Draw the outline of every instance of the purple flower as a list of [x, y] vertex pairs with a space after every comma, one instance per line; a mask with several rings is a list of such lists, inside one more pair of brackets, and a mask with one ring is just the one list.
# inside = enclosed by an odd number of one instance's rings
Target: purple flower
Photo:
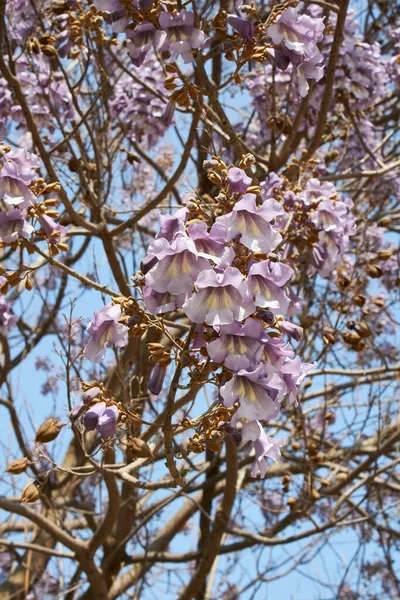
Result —
[[167, 34], [165, 31], [161, 31], [155, 28], [153, 24], [146, 22], [142, 23], [133, 30], [127, 30], [127, 36], [129, 40], [127, 46], [129, 55], [132, 59], [134, 65], [138, 67], [142, 64], [147, 53], [151, 47], [155, 47], [161, 49], [167, 38]]
[[33, 226], [26, 221], [24, 211], [19, 210], [18, 208], [8, 210], [8, 212], [0, 211], [0, 238], [4, 244], [8, 244], [16, 242], [19, 237], [27, 239], [34, 230]]
[[83, 353], [85, 357], [95, 363], [101, 362], [105, 355], [107, 347], [111, 344], [117, 347], [124, 347], [127, 343], [127, 336], [128, 328], [124, 325], [118, 322], [121, 315], [121, 306], [110, 303], [99, 311], [96, 310], [93, 315], [92, 320], [87, 329], [87, 331], [92, 338], [85, 347]]
[[342, 229], [343, 219], [348, 214], [348, 207], [342, 202], [334, 202], [330, 199], [323, 199], [318, 205], [315, 211], [313, 211], [310, 218], [317, 228], [327, 231]]
[[167, 368], [162, 366], [158, 363], [156, 363], [153, 368], [150, 377], [148, 381], [147, 387], [151, 394], [158, 395], [162, 390], [163, 384], [166, 376]]
[[275, 249], [282, 239], [280, 233], [273, 228], [270, 223], [278, 216], [284, 214], [284, 208], [275, 200], [270, 198], [265, 201], [259, 209], [256, 205], [256, 194], [246, 194], [234, 207], [232, 212], [226, 215], [217, 218], [216, 223], [226, 226], [227, 232], [227, 241], [229, 242], [239, 235], [241, 235], [240, 241], [249, 249], [255, 252], [269, 253]]
[[211, 268], [210, 263], [197, 252], [194, 242], [189, 237], [182, 235], [177, 235], [170, 244], [164, 237], [156, 240], [149, 246], [148, 255], [156, 257], [158, 260], [157, 264], [149, 270], [145, 277], [146, 284], [150, 286], [156, 291], [161, 293], [168, 292], [173, 295], [178, 295], [191, 293], [193, 284], [200, 272]]
[[233, 27], [244, 40], [249, 41], [253, 38], [255, 32], [255, 28], [254, 24], [234, 14], [227, 14], [227, 23]]
[[263, 346], [262, 341], [266, 335], [260, 322], [254, 319], [248, 318], [242, 326], [239, 322], [235, 322], [230, 325], [222, 325], [219, 330], [220, 337], [212, 341], [207, 344], [207, 350], [210, 357], [214, 362], [223, 364], [227, 368], [234, 371], [255, 369], [260, 362], [263, 352]]
[[165, 238], [168, 242], [172, 242], [178, 233], [185, 234], [185, 225], [187, 218], [187, 214], [188, 212], [186, 208], [181, 208], [172, 215], [168, 214], [164, 215], [159, 212], [158, 215], [160, 226], [159, 232], [155, 235], [156, 239]]
[[122, 75], [114, 87], [114, 96], [110, 103], [110, 112], [112, 119], [124, 125], [124, 127], [129, 126], [129, 136], [146, 148], [152, 148], [164, 134], [168, 125], [163, 119], [166, 106], [164, 81], [165, 77], [162, 68], [152, 53], [146, 56], [146, 51], [142, 57], [140, 69], [134, 66], [130, 69], [134, 78], [127, 74]]
[[276, 22], [268, 27], [267, 32], [274, 44], [282, 44], [289, 50], [303, 54], [308, 52], [314, 48], [316, 44], [322, 40], [324, 28], [323, 18], [311, 17], [307, 15], [301, 14], [294, 8], [287, 8], [277, 17]]
[[298, 387], [303, 381], [310, 370], [315, 367], [316, 363], [302, 363], [301, 359], [297, 356], [292, 360], [288, 358], [280, 368], [280, 372], [286, 385], [288, 396], [288, 402], [291, 404], [297, 401]]
[[283, 365], [287, 358], [290, 358], [294, 356], [294, 351], [290, 344], [285, 342], [280, 338], [271, 338], [265, 334], [262, 358], [262, 360], [271, 364], [278, 369]]
[[275, 23], [267, 28], [267, 32], [275, 45], [280, 44], [283, 55], [277, 49], [275, 56], [279, 68], [285, 70], [287, 66], [284, 56], [293, 64], [297, 77], [297, 82], [300, 95], [304, 97], [307, 93], [309, 88], [306, 79], [313, 79], [317, 81], [321, 79], [324, 71], [323, 62], [323, 56], [316, 45], [323, 39], [324, 24], [323, 19], [301, 14], [293, 8], [287, 8], [277, 18]]
[[[17, 316], [11, 312], [11, 304], [4, 296], [0, 295], [0, 332], [6, 336], [10, 331], [16, 324], [18, 320]], [[0, 283], [4, 282], [1, 280], [5, 278], [0, 278]]]
[[305, 97], [309, 90], [309, 85], [306, 79], [313, 79], [318, 82], [324, 75], [324, 67], [321, 63], [323, 59], [322, 55], [317, 48], [314, 53], [305, 60], [300, 62], [296, 67], [297, 83], [298, 91], [301, 97]]
[[98, 402], [89, 408], [86, 412], [83, 420], [86, 431], [92, 431], [96, 429], [103, 437], [109, 437], [115, 434], [115, 430], [119, 414], [118, 408], [114, 405], [107, 407], [105, 402]]
[[230, 186], [233, 193], [237, 193], [244, 194], [246, 193], [247, 189], [252, 183], [252, 179], [246, 175], [246, 174], [242, 169], [235, 167], [228, 170], [227, 180]]
[[194, 13], [189, 11], [182, 10], [175, 16], [168, 12], [162, 12], [159, 18], [159, 23], [162, 30], [167, 33], [167, 38], [161, 49], [176, 53], [182, 56], [184, 62], [190, 62], [192, 59], [191, 51], [203, 47], [208, 39], [202, 31], [194, 27]]
[[84, 403], [80, 403], [73, 407], [69, 414], [69, 418], [72, 423], [78, 419], [83, 413], [85, 408], [85, 404]]
[[280, 189], [283, 183], [283, 179], [274, 172], [270, 172], [264, 181], [259, 184], [262, 190], [262, 197], [264, 200], [268, 198], [273, 197], [274, 192], [276, 189]]
[[226, 228], [214, 222], [209, 233], [208, 234], [206, 222], [200, 221], [199, 222], [191, 223], [188, 228], [188, 236], [194, 241], [197, 251], [217, 257], [221, 257], [225, 250]]
[[285, 320], [283, 320], [279, 322], [279, 326], [282, 331], [288, 335], [293, 339], [296, 341], [300, 341], [302, 339], [303, 333], [303, 328], [295, 324]]
[[100, 434], [104, 437], [109, 437], [114, 435], [119, 415], [119, 409], [114, 405], [110, 405], [99, 417], [97, 423], [96, 428]]
[[99, 397], [100, 392], [100, 388], [96, 386], [94, 386], [85, 391], [82, 395], [82, 399], [84, 404], [88, 405], [89, 404], [94, 400]]
[[218, 273], [213, 270], [209, 270], [201, 272], [196, 281], [196, 286], [199, 291], [186, 301], [182, 307], [184, 311], [193, 323], [201, 323], [205, 322], [209, 325], [215, 326], [222, 325], [228, 325], [235, 321], [241, 321], [254, 311], [254, 305], [244, 303], [243, 297], [240, 288], [243, 282], [244, 277], [235, 267], [229, 267], [223, 272]]
[[67, 234], [67, 229], [63, 226], [56, 223], [52, 218], [45, 214], [40, 216], [38, 220], [50, 244], [59, 244], [61, 237], [65, 237]]
[[168, 292], [156, 292], [149, 286], [145, 286], [143, 293], [143, 298], [146, 309], [156, 315], [174, 311], [177, 309], [182, 307], [187, 297], [187, 294], [173, 295]]
[[290, 280], [294, 273], [292, 269], [283, 263], [275, 263], [269, 260], [259, 262], [254, 262], [249, 269], [247, 282], [248, 288], [248, 294], [247, 298], [255, 302], [256, 306], [263, 308], [268, 308], [275, 314], [280, 314], [286, 312], [290, 303], [290, 299], [283, 290], [285, 286]]
[[253, 371], [241, 370], [236, 374], [226, 384], [221, 387], [220, 392], [223, 402], [227, 407], [231, 407], [238, 401], [240, 405], [235, 415], [237, 419], [242, 418], [252, 421], [259, 420], [267, 420], [276, 417], [280, 410], [280, 406], [279, 402], [283, 395], [284, 391], [284, 383], [277, 373], [275, 368], [271, 365], [262, 364]]
[[98, 422], [99, 417], [103, 414], [106, 409], [106, 402], [98, 402], [89, 408], [86, 412], [84, 416], [84, 424], [86, 431], [91, 431], [95, 430]]
[[252, 468], [251, 476], [255, 477], [260, 473], [261, 478], [265, 477], [267, 470], [267, 464], [265, 459], [269, 458], [276, 462], [279, 461], [281, 456], [280, 447], [285, 444], [284, 439], [276, 440], [266, 435], [264, 430], [259, 421], [255, 421], [248, 423], [244, 423], [241, 433], [243, 441], [253, 441], [255, 452], [255, 461]]
[[19, 150], [9, 152], [3, 156], [3, 163], [0, 172], [0, 195], [8, 204], [17, 205], [21, 208], [25, 208], [29, 206], [35, 201], [35, 197], [28, 187], [32, 182], [36, 174], [35, 170], [40, 166], [40, 162], [37, 156], [33, 154], [28, 154], [25, 149], [17, 149]]

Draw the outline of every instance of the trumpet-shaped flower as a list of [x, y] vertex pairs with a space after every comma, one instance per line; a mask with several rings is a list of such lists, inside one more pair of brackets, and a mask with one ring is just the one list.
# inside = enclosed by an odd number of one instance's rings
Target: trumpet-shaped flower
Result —
[[217, 218], [216, 223], [226, 226], [227, 232], [227, 240], [228, 242], [240, 235], [240, 239], [241, 243], [254, 252], [268, 253], [273, 251], [282, 239], [280, 233], [270, 224], [276, 217], [284, 213], [283, 207], [274, 199], [270, 198], [264, 201], [260, 208], [256, 207], [256, 194], [245, 194], [241, 200], [235, 205], [232, 212], [226, 215]]

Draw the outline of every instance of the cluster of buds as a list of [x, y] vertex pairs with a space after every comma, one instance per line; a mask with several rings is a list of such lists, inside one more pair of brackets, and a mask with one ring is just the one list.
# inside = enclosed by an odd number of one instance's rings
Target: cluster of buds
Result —
[[0, 295], [6, 295], [11, 287], [17, 287], [24, 282], [24, 286], [27, 291], [32, 290], [33, 286], [31, 279], [29, 277], [30, 270], [24, 267], [20, 269], [13, 271], [6, 271], [0, 266], [0, 276], [2, 277], [2, 281], [0, 284]]
[[202, 453], [206, 448], [217, 453], [221, 451], [223, 442], [227, 434], [224, 428], [231, 419], [237, 409], [236, 405], [230, 408], [220, 405], [198, 419], [192, 420], [185, 418], [181, 421], [181, 426], [186, 429], [192, 428], [196, 430], [193, 436], [189, 438], [189, 443], [187, 453], [193, 452], [197, 454]]
[[66, 26], [66, 30], [69, 36], [67, 51], [62, 52], [64, 56], [67, 52], [69, 57], [73, 59], [77, 58], [82, 51], [87, 45], [85, 42], [85, 35], [89, 35], [93, 36], [96, 43], [100, 46], [107, 42], [116, 45], [118, 40], [110, 40], [106, 37], [104, 29], [102, 27], [102, 18], [93, 4], [85, 9], [83, 4], [79, 3], [72, 8], [79, 10], [72, 10], [68, 7], [65, 11], [68, 15]]
[[35, 232], [36, 236], [43, 239], [47, 239], [49, 246], [49, 250], [52, 256], [56, 256], [62, 251], [69, 251], [69, 246], [61, 241], [61, 238], [67, 234], [67, 229], [63, 226], [55, 222], [54, 219], [59, 217], [59, 212], [53, 208], [58, 205], [58, 198], [50, 198], [37, 203], [27, 209], [27, 215], [32, 218], [36, 218], [41, 228]]
[[127, 413], [111, 394], [111, 392], [101, 383], [96, 381], [92, 382], [82, 382], [82, 387], [83, 391], [81, 403], [74, 407], [70, 414], [70, 419], [72, 423], [82, 422], [83, 426], [86, 431], [92, 431], [96, 430], [101, 434], [103, 438], [112, 437], [115, 433], [116, 427], [119, 422], [125, 422], [128, 415]]
[[159, 343], [150, 343], [147, 345], [149, 353], [149, 359], [151, 363], [158, 364], [160, 367], [167, 368], [172, 361], [171, 354], [171, 348], [166, 347]]
[[39, 38], [33, 37], [29, 38], [26, 43], [27, 52], [31, 53], [38, 54], [42, 53], [49, 58], [53, 58], [57, 55], [57, 51], [54, 45], [56, 38], [48, 33], [43, 33]]

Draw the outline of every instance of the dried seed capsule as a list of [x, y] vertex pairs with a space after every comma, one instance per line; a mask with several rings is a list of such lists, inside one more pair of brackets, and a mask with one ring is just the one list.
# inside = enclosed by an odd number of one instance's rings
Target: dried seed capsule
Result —
[[41, 494], [40, 487], [37, 481], [34, 481], [27, 484], [24, 488], [21, 495], [21, 502], [28, 503], [33, 503], [39, 500]]
[[19, 474], [25, 472], [30, 465], [31, 464], [32, 464], [27, 457], [22, 457], [24, 458], [15, 459], [15, 460], [11, 462], [6, 471], [7, 472], [11, 474]]
[[36, 432], [35, 441], [41, 443], [47, 443], [53, 441], [58, 435], [60, 431], [64, 424], [58, 423], [56, 419], [49, 419], [40, 426]]

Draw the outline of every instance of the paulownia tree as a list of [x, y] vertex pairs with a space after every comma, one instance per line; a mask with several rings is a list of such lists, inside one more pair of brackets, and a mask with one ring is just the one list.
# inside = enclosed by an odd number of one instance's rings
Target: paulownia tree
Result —
[[399, 133], [400, 27], [395, 4], [387, 0], [276, 2], [148, 0], [3, 0], [0, 4], [0, 369], [3, 463], [0, 538], [0, 600], [62, 598], [66, 600], [165, 599], [227, 600], [268, 597], [271, 589], [287, 597], [296, 590], [292, 575], [308, 577], [307, 598], [400, 598], [398, 571], [399, 441], [398, 401], [400, 364], [396, 336], [399, 297], [400, 141]]

